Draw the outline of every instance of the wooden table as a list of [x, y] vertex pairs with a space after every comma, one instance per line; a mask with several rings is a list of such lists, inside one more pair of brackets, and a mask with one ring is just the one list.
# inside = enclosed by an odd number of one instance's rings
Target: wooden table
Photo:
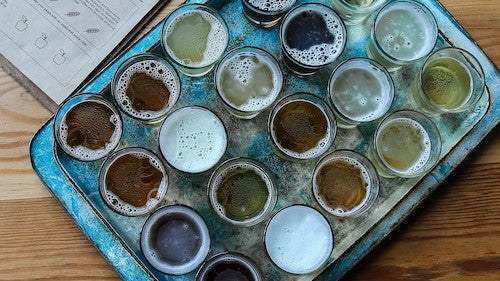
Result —
[[[350, 280], [500, 280], [500, 131], [498, 127], [466, 160], [443, 185], [380, 246], [346, 277]], [[41, 182], [31, 167], [28, 149], [30, 140], [36, 131], [51, 117], [51, 113], [40, 104], [21, 86], [0, 68], [0, 280], [119, 280], [118, 276], [99, 254]], [[500, 0], [443, 0], [442, 2], [478, 43], [495, 63], [500, 67]], [[182, 1], [175, 0], [153, 21], [158, 22], [175, 6]]]

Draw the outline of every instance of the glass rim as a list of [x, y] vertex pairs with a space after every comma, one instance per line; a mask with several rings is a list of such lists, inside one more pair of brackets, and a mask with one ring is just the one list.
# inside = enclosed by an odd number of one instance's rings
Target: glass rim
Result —
[[[119, 111], [113, 103], [98, 93], [85, 92], [81, 92], [67, 98], [59, 107], [54, 116], [54, 122], [53, 127], [55, 140], [59, 147], [69, 156], [81, 162], [90, 162], [100, 160], [104, 158], [114, 151], [118, 146], [123, 135], [124, 126], [122, 117]], [[117, 138], [115, 142], [101, 155], [86, 159], [78, 156], [70, 151], [62, 141], [60, 134], [60, 128], [61, 124], [66, 118], [67, 113], [76, 106], [85, 102], [94, 102], [103, 104], [110, 109], [117, 118], [117, 122], [120, 124]], [[70, 103], [74, 102], [74, 104]]]
[[[312, 188], [314, 197], [321, 207], [330, 214], [337, 217], [355, 217], [363, 213], [372, 206], [378, 196], [380, 185], [380, 180], [377, 172], [371, 160], [367, 157], [356, 151], [348, 149], [341, 149], [329, 153], [325, 155], [317, 162], [313, 172], [312, 181]], [[349, 210], [340, 212], [328, 205], [320, 196], [316, 179], [319, 172], [324, 166], [344, 157], [352, 159], [358, 164], [362, 166], [367, 173], [369, 178], [370, 190], [366, 190], [366, 193], [361, 202]]]
[[[331, 74], [328, 81], [328, 88], [327, 97], [331, 102], [332, 107], [336, 113], [340, 115], [341, 119], [356, 123], [356, 124], [370, 122], [376, 120], [384, 116], [390, 109], [394, 101], [395, 93], [394, 81], [392, 77], [386, 68], [375, 60], [365, 57], [353, 57], [348, 59], [337, 65]], [[332, 90], [334, 78], [337, 78], [338, 71], [342, 70], [347, 67], [345, 66], [354, 62], [359, 62], [363, 64], [369, 64], [373, 66], [382, 73], [383, 73], [386, 80], [390, 87], [389, 100], [386, 105], [386, 107], [380, 114], [376, 115], [368, 120], [356, 120], [350, 117], [345, 115], [336, 105], [332, 100]]]
[[[99, 192], [103, 200], [109, 208], [119, 214], [130, 217], [139, 216], [149, 213], [159, 205], [165, 197], [169, 186], [169, 181], [168, 170], [160, 157], [150, 149], [142, 147], [125, 147], [110, 154], [102, 164], [99, 170], [98, 177], [98, 184]], [[121, 157], [130, 154], [139, 154], [144, 155], [148, 158], [153, 158], [160, 166], [160, 171], [163, 175], [163, 178], [157, 191], [159, 197], [154, 204], [148, 206], [147, 204], [141, 207], [131, 206], [137, 211], [133, 214], [130, 214], [116, 207], [107, 200], [105, 193], [106, 186], [105, 182], [108, 171], [112, 164]], [[127, 204], [123, 207], [126, 208], [130, 206], [130, 204], [126, 202], [121, 202]]]
[[[429, 55], [434, 49], [437, 43], [437, 38], [439, 34], [439, 30], [437, 20], [429, 9], [423, 4], [416, 1], [404, 0], [396, 0], [385, 3], [377, 13], [374, 20], [370, 34], [371, 40], [383, 58], [387, 60], [391, 63], [398, 65], [405, 64], [410, 64], [423, 58]], [[405, 3], [412, 6], [420, 8], [424, 11], [425, 15], [429, 20], [432, 24], [432, 29], [436, 39], [428, 51], [424, 52], [417, 58], [409, 60], [401, 59], [395, 57], [386, 52], [380, 45], [376, 37], [375, 32], [378, 21], [382, 13], [386, 12], [386, 8], [387, 9], [394, 5], [400, 5]]]
[[[139, 237], [139, 243], [140, 249], [147, 261], [156, 269], [166, 274], [181, 275], [194, 271], [205, 259], [210, 249], [211, 240], [207, 224], [201, 215], [192, 207], [182, 204], [163, 205], [148, 215], [142, 226]], [[183, 217], [195, 225], [200, 235], [201, 243], [197, 253], [188, 263], [178, 266], [167, 267], [165, 268], [162, 262], [153, 257], [149, 254], [147, 254], [145, 250], [150, 250], [148, 237], [145, 232], [151, 232], [153, 226], [155, 222], [167, 216], [175, 215], [180, 213]]]
[[[110, 87], [111, 91], [111, 95], [115, 103], [124, 113], [132, 118], [145, 122], [157, 122], [162, 120], [175, 106], [179, 97], [180, 97], [182, 88], [182, 82], [178, 73], [174, 66], [165, 58], [159, 55], [149, 52], [142, 53], [136, 54], [123, 61], [118, 67], [112, 78]], [[154, 114], [149, 118], [142, 118], [135, 115], [127, 111], [123, 108], [122, 104], [117, 101], [116, 96], [117, 89], [116, 89], [118, 81], [125, 71], [131, 66], [138, 62], [142, 61], [145, 60], [154, 60], [160, 63], [168, 69], [174, 77], [177, 94], [175, 98], [173, 103], [168, 105], [166, 108], [155, 112], [159, 112], [159, 114]]]
[[[163, 51], [168, 57], [171, 62], [178, 67], [183, 68], [189, 70], [196, 70], [204, 68], [209, 67], [217, 63], [224, 54], [229, 44], [230, 36], [229, 29], [226, 22], [219, 12], [213, 8], [207, 5], [199, 3], [189, 3], [185, 4], [182, 4], [170, 12], [163, 21], [161, 31], [160, 40], [160, 44]], [[190, 11], [195, 11], [197, 10], [206, 12], [214, 16], [218, 20], [225, 31], [225, 34], [227, 38], [227, 41], [220, 55], [216, 59], [194, 66], [190, 66], [180, 62], [176, 59], [171, 56], [166, 45], [167, 30], [171, 23], [177, 18], [183, 14]]]
[[[457, 113], [466, 110], [476, 103], [481, 98], [485, 91], [486, 87], [485, 76], [483, 68], [481, 64], [477, 58], [468, 51], [464, 49], [457, 47], [452, 46], [448, 46], [436, 50], [431, 53], [426, 59], [420, 71], [417, 75], [419, 85], [418, 86], [419, 91], [416, 93], [425, 103], [428, 106], [434, 111], [438, 113]], [[451, 109], [445, 109], [437, 105], [433, 102], [429, 100], [423, 88], [422, 78], [425, 69], [427, 65], [437, 58], [433, 57], [441, 52], [448, 52], [446, 51], [457, 52], [464, 56], [465, 60], [471, 64], [473, 68], [481, 79], [481, 84], [480, 88], [476, 94], [473, 88], [470, 89], [471, 95], [468, 100], [458, 107]], [[476, 95], [473, 97], [474, 93]]]
[[[293, 62], [297, 64], [301, 67], [306, 68], [313, 70], [317, 70], [330, 64], [336, 61], [341, 55], [344, 51], [347, 45], [348, 37], [348, 33], [344, 21], [338, 13], [331, 7], [321, 3], [311, 2], [307, 2], [299, 4], [291, 9], [284, 15], [279, 28], [279, 34], [281, 49], [284, 55]], [[335, 56], [332, 56], [332, 59], [325, 63], [314, 65], [306, 64], [302, 62], [298, 61], [289, 54], [285, 47], [285, 35], [287, 20], [292, 18], [294, 16], [299, 14], [302, 10], [306, 10], [308, 7], [312, 7], [316, 8], [315, 10], [321, 9], [321, 11], [326, 11], [335, 18], [336, 18], [339, 24], [339, 28], [342, 32], [342, 39], [341, 46]]]
[[[238, 226], [253, 226], [267, 219], [273, 210], [277, 200], [276, 182], [274, 176], [269, 168], [259, 161], [245, 157], [236, 157], [227, 160], [218, 165], [212, 173], [209, 179], [208, 184], [207, 193], [210, 204], [216, 214], [225, 221]], [[215, 209], [217, 209], [215, 199], [212, 194], [212, 193], [217, 191], [217, 186], [215, 186], [215, 181], [221, 177], [226, 170], [239, 164], [245, 164], [252, 167], [251, 169], [259, 170], [259, 175], [266, 177], [265, 181], [269, 182], [269, 186], [266, 184], [269, 193], [265, 204], [262, 210], [254, 216], [245, 220], [241, 221], [231, 219], [220, 212]]]
[[347, 8], [354, 11], [355, 9], [356, 13], [369, 13], [373, 11], [384, 4], [386, 0], [375, 0], [367, 6], [356, 6], [351, 3], [346, 1], [347, 0], [333, 0], [333, 2], [338, 2], [342, 4]]
[[[337, 132], [337, 123], [333, 113], [329, 106], [319, 97], [309, 92], [295, 92], [278, 100], [273, 107], [268, 117], [267, 128], [271, 143], [282, 153], [288, 158], [300, 160], [308, 160], [316, 158], [324, 154], [333, 145]], [[305, 157], [303, 153], [296, 153], [297, 155], [292, 155], [288, 152], [289, 150], [283, 148], [281, 144], [276, 140], [276, 136], [274, 132], [274, 120], [277, 114], [284, 106], [294, 102], [305, 102], [310, 104], [319, 109], [323, 114], [327, 122], [327, 134], [328, 140], [325, 146], [319, 150], [310, 157]], [[295, 153], [293, 150], [289, 152]], [[313, 150], [316, 146], [312, 148]]]
[[[213, 111], [207, 107], [199, 105], [185, 105], [187, 106], [180, 107], [170, 112], [169, 113], [162, 122], [159, 129], [157, 139], [158, 137], [158, 144], [159, 150], [163, 158], [168, 164], [173, 169], [182, 173], [193, 175], [201, 175], [205, 173], [215, 167], [220, 161], [223, 157], [227, 150], [228, 142], [228, 136], [227, 127], [219, 116]], [[164, 125], [168, 119], [170, 117], [177, 112], [183, 110], [190, 109], [196, 109], [208, 112], [215, 116], [222, 126], [224, 133], [224, 147], [223, 151], [224, 151], [215, 163], [206, 169], [199, 171], [194, 172], [190, 171], [185, 171], [174, 165], [165, 156], [162, 147], [160, 143], [160, 137], [161, 137]]]
[[[441, 134], [436, 124], [431, 118], [420, 112], [408, 109], [403, 109], [392, 112], [385, 117], [378, 125], [373, 135], [374, 153], [378, 159], [390, 173], [398, 177], [405, 178], [414, 178], [425, 174], [438, 164], [442, 148], [442, 139]], [[381, 129], [390, 121], [396, 118], [401, 118], [413, 120], [423, 127], [429, 137], [431, 146], [429, 157], [424, 165], [415, 172], [410, 174], [390, 168], [383, 159], [378, 149], [378, 137]], [[427, 129], [433, 130], [430, 133]], [[426, 123], [422, 125], [422, 121]], [[431, 150], [435, 149], [435, 151]]]
[[[219, 61], [216, 66], [214, 72], [214, 82], [216, 91], [218, 95], [225, 105], [237, 112], [245, 114], [246, 113], [257, 113], [265, 110], [272, 106], [272, 105], [277, 99], [283, 88], [284, 78], [281, 67], [278, 61], [272, 54], [265, 50], [259, 47], [253, 46], [241, 46], [232, 49], [225, 53]], [[277, 80], [279, 85], [276, 89], [276, 94], [274, 99], [268, 104], [264, 107], [257, 110], [252, 111], [248, 110], [243, 110], [230, 103], [225, 96], [221, 91], [218, 81], [222, 71], [223, 70], [222, 65], [228, 60], [233, 58], [240, 53], [253, 53], [266, 58], [273, 65], [271, 68], [276, 68]]]

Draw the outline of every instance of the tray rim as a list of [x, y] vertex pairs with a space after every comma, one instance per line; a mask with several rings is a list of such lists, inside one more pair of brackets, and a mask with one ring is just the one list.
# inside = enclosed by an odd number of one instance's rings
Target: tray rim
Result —
[[[440, 10], [450, 25], [469, 40], [465, 43], [473, 44], [486, 58], [481, 64], [487, 63], [492, 77], [494, 87], [488, 87], [490, 98], [489, 106], [486, 112], [481, 118], [440, 161], [436, 167], [419, 181], [410, 192], [403, 197], [390, 211], [369, 230], [347, 251], [319, 275], [317, 279], [334, 280], [341, 278], [395, 230], [437, 188], [441, 186], [454, 171], [481, 143], [487, 136], [500, 122], [500, 106], [499, 101], [500, 87], [500, 72], [493, 62], [478, 44], [439, 1], [425, 0], [415, 0], [427, 5], [431, 5]], [[68, 213], [77, 226], [103, 257], [124, 280], [158, 280], [147, 270], [118, 236], [96, 209], [75, 185], [72, 179], [68, 177], [56, 156], [53, 135], [48, 136], [52, 144], [50, 151], [45, 153], [52, 156], [54, 160], [40, 163], [38, 158], [34, 157], [37, 143], [44, 140], [41, 135], [48, 133], [51, 129], [54, 117], [52, 116], [34, 135], [29, 146], [31, 165], [43, 183], [60, 204]], [[143, 52], [156, 44], [147, 45], [143, 41], [156, 32], [160, 32], [162, 20], [140, 39], [119, 55], [99, 73], [94, 78], [108, 75], [114, 72], [120, 61], [133, 54]], [[215, 0], [190, 0], [183, 2], [225, 2]], [[51, 178], [44, 177], [45, 173], [42, 168], [50, 168]], [[64, 197], [62, 191], [72, 195], [70, 199]], [[109, 254], [111, 249], [118, 249], [118, 253]], [[79, 213], [88, 214], [85, 218], [80, 217]], [[88, 88], [90, 82], [79, 90]], [[96, 83], [94, 79], [90, 81]]]

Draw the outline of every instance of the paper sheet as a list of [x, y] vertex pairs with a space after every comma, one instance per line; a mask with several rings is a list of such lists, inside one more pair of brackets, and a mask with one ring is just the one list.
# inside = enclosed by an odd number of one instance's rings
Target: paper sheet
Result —
[[0, 53], [12, 64], [58, 105], [75, 90], [85, 79], [113, 50], [148, 13], [157, 5], [160, 0], [0, 0]]

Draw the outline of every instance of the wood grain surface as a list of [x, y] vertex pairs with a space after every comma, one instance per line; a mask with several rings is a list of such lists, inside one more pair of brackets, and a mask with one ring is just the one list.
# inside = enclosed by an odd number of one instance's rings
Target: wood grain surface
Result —
[[[497, 127], [472, 153], [447, 181], [374, 251], [346, 276], [345, 280], [500, 280], [500, 132]], [[99, 254], [41, 182], [31, 167], [28, 149], [30, 141], [35, 132], [51, 117], [51, 113], [38, 103], [29, 93], [4, 71], [0, 70], [0, 280], [119, 280], [118, 276]], [[442, 0], [445, 6], [478, 43], [498, 67], [500, 63], [500, 0]], [[147, 28], [159, 21], [182, 1], [176, 0], [169, 4]]]

